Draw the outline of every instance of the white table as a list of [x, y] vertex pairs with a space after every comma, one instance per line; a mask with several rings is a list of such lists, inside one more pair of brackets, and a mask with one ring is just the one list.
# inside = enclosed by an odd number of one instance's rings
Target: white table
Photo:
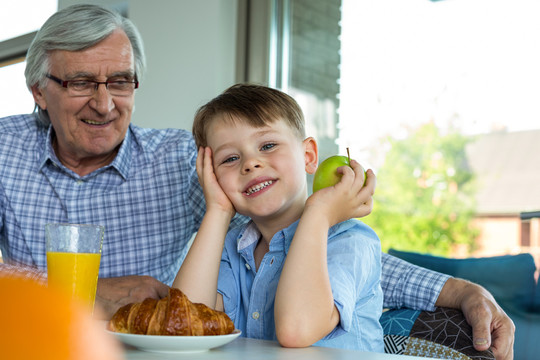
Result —
[[384, 354], [329, 348], [318, 347], [298, 348], [283, 348], [277, 342], [262, 340], [244, 338], [240, 337], [228, 344], [205, 352], [191, 353], [179, 353], [171, 354], [146, 352], [132, 348], [126, 349], [126, 360], [167, 360], [178, 359], [209, 360], [213, 359], [220, 360], [321, 360], [325, 359], [340, 360], [430, 360], [425, 358], [397, 355]]

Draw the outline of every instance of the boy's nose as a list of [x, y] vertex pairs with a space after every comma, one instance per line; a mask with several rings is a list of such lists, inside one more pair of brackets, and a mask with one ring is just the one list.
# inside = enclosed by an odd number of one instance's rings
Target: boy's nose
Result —
[[252, 171], [257, 168], [260, 168], [261, 166], [260, 162], [254, 159], [250, 159], [250, 160], [244, 162], [243, 171], [244, 173], [248, 173]]

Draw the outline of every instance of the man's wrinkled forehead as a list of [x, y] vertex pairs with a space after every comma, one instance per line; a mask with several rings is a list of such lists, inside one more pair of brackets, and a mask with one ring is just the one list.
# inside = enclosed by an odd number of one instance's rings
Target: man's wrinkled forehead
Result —
[[61, 71], [63, 75], [73, 78], [78, 76], [83, 77], [109, 77], [125, 75], [133, 77], [136, 75], [134, 56], [131, 44], [126, 34], [121, 30], [116, 30], [103, 40], [90, 47], [78, 51], [58, 50], [54, 50], [49, 53], [49, 70]]

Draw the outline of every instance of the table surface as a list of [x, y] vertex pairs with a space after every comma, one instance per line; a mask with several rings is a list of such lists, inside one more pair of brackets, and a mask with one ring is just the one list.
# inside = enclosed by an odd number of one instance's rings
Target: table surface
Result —
[[317, 360], [321, 359], [344, 360], [430, 360], [427, 358], [413, 357], [409, 356], [385, 354], [330, 348], [318, 347], [296, 348], [283, 348], [277, 342], [239, 337], [226, 345], [202, 352], [178, 353], [163, 353], [147, 352], [130, 347], [125, 350], [126, 360], [165, 360], [180, 359], [209, 360], [213, 359], [226, 360], [251, 360], [255, 359], [260, 360]]

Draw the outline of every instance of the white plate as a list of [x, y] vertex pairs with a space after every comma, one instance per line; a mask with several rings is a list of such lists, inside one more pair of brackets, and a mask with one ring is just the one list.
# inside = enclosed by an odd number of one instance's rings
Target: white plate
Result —
[[201, 352], [224, 345], [234, 340], [242, 333], [237, 329], [232, 333], [227, 335], [205, 336], [169, 336], [128, 334], [106, 331], [115, 336], [125, 344], [130, 345], [145, 351], [165, 353]]

